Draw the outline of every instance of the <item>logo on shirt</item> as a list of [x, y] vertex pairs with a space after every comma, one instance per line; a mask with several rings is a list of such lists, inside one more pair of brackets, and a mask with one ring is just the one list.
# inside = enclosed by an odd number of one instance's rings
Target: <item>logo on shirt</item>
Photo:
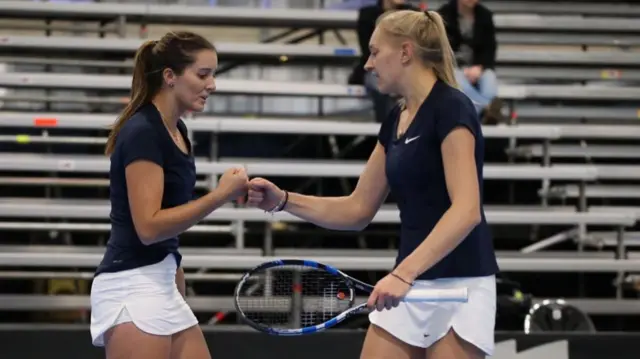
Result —
[[411, 142], [412, 142], [420, 137], [421, 136], [416, 136], [414, 137], [405, 139], [405, 144], [407, 144]]

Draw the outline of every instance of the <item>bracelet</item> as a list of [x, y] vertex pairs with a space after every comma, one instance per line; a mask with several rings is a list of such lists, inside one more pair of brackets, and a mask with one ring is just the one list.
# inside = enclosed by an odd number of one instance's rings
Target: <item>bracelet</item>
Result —
[[284, 192], [284, 196], [283, 197], [278, 204], [271, 209], [265, 212], [272, 214], [276, 212], [282, 211], [286, 205], [288, 201], [288, 193], [286, 190], [282, 192]]
[[415, 284], [410, 282], [409, 282], [393, 272], [389, 273], [394, 277], [401, 281], [410, 286], [412, 286]]

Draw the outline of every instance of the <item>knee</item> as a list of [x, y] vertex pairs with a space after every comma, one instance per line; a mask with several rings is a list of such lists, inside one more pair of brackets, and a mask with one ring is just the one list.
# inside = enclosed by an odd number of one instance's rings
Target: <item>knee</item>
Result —
[[497, 76], [497, 75], [494, 69], [491, 68], [487, 68], [482, 71], [482, 75], [484, 76], [496, 78]]
[[486, 69], [482, 74], [478, 82], [480, 86], [481, 91], [485, 97], [492, 98], [497, 96], [498, 90], [498, 82], [497, 75], [495, 71], [491, 69]]

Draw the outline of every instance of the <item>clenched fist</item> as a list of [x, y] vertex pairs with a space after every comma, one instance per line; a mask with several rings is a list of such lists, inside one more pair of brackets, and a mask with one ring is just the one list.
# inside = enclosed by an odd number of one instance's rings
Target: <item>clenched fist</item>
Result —
[[217, 189], [221, 192], [227, 201], [243, 197], [247, 194], [249, 183], [248, 176], [244, 168], [230, 168], [224, 172], [219, 181]]
[[278, 205], [285, 195], [284, 191], [271, 182], [263, 178], [258, 177], [249, 181], [248, 198], [248, 204], [266, 211], [271, 210]]

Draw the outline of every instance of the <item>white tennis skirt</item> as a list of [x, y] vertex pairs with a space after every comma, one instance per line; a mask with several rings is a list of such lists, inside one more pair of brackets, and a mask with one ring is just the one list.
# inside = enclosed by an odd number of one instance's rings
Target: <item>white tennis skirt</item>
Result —
[[104, 346], [104, 334], [111, 328], [121, 323], [132, 322], [142, 331], [156, 335], [171, 335], [198, 324], [197, 319], [180, 293], [175, 282], [177, 267], [173, 255], [169, 255], [161, 262], [156, 264], [115, 273], [102, 273], [93, 280], [91, 291], [91, 323], [90, 328], [93, 345], [100, 347]]
[[459, 278], [419, 281], [415, 282], [415, 288], [424, 288], [441, 289], [467, 287], [468, 291], [468, 302], [464, 303], [448, 302], [422, 302], [400, 303], [398, 307], [387, 310], [370, 312], [369, 317], [371, 323], [385, 330], [405, 343], [419, 347], [427, 348], [443, 337], [453, 328], [460, 337], [474, 345], [483, 351], [489, 356], [493, 355], [494, 347], [494, 336], [496, 312], [496, 283], [495, 276]]

